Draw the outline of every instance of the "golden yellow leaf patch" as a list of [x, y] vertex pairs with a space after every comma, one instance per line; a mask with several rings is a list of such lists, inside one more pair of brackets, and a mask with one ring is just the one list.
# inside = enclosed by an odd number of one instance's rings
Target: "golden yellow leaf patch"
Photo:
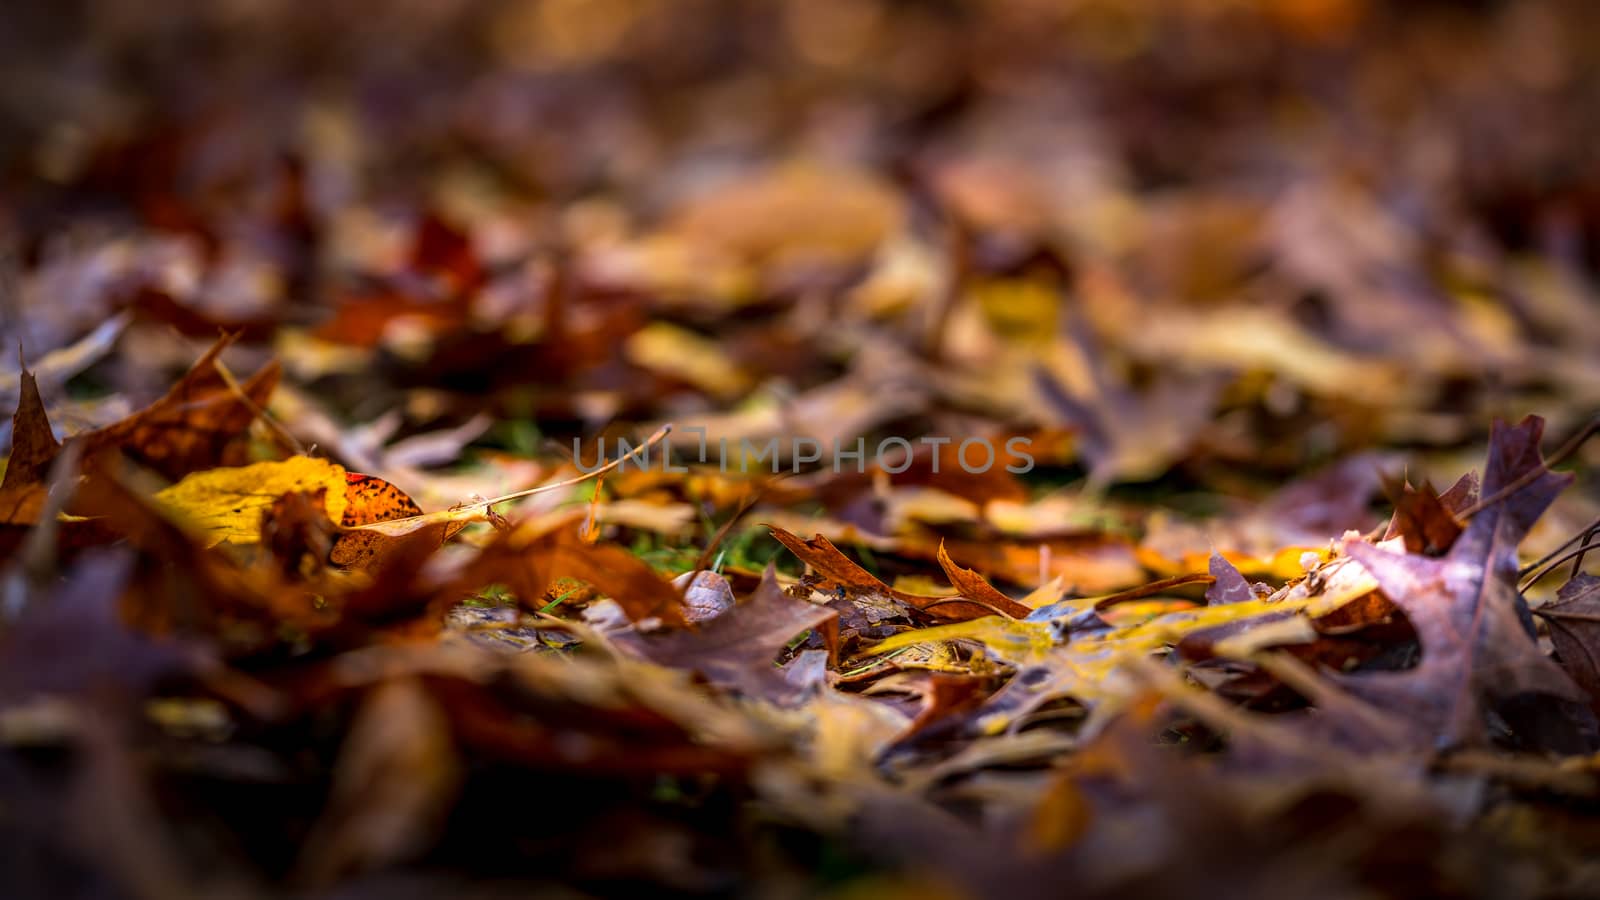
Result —
[[325, 509], [333, 522], [341, 521], [347, 502], [345, 469], [326, 460], [297, 456], [286, 460], [196, 472], [156, 494], [155, 499], [166, 509], [203, 534], [211, 546], [224, 541], [239, 544], [259, 542], [263, 514], [279, 497], [292, 492], [325, 490]]

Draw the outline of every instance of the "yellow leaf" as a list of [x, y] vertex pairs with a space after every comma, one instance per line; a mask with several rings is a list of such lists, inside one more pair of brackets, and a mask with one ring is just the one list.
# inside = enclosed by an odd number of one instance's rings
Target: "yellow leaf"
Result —
[[1012, 662], [1033, 662], [1044, 658], [1054, 643], [1056, 633], [1049, 623], [1009, 619], [996, 616], [988, 616], [968, 621], [901, 632], [882, 641], [872, 648], [873, 654], [884, 654], [904, 647], [933, 642], [963, 639], [977, 641], [999, 658]]
[[165, 508], [181, 517], [183, 521], [203, 534], [210, 545], [226, 541], [239, 544], [256, 543], [259, 539], [263, 514], [279, 498], [286, 493], [326, 489], [325, 507], [333, 523], [340, 521], [347, 503], [345, 470], [339, 465], [320, 459], [297, 456], [280, 462], [264, 462], [242, 467], [212, 469], [194, 473], [156, 494], [155, 499]]
[[[1240, 550], [1224, 549], [1217, 551], [1244, 576], [1287, 581], [1305, 574], [1305, 554], [1315, 554], [1319, 562], [1326, 562], [1330, 557], [1328, 547], [1296, 546], [1282, 548], [1270, 554], [1257, 555]], [[1191, 551], [1175, 559], [1169, 558], [1149, 547], [1140, 547], [1137, 551], [1138, 561], [1152, 571], [1160, 574], [1171, 575], [1206, 570], [1211, 551]]]
[[664, 322], [655, 322], [630, 335], [622, 349], [629, 362], [654, 372], [683, 380], [713, 395], [731, 400], [743, 394], [750, 387], [751, 379], [726, 353], [721, 343], [701, 336], [692, 331]]

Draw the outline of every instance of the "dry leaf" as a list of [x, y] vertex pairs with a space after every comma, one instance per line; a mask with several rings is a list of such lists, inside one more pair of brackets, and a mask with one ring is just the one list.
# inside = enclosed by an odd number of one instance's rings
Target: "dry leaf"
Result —
[[304, 492], [325, 492], [325, 510], [330, 519], [336, 521], [346, 514], [345, 470], [340, 466], [318, 458], [297, 456], [280, 462], [262, 462], [243, 467], [212, 469], [192, 474], [157, 493], [154, 497], [161, 505], [204, 536], [208, 546], [225, 541], [236, 544], [257, 543], [260, 539], [264, 513], [284, 494]]

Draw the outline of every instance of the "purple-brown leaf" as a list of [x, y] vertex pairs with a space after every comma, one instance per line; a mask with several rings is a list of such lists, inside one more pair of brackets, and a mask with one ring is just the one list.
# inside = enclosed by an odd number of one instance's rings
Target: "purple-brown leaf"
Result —
[[[1404, 611], [1418, 633], [1423, 658], [1417, 667], [1408, 671], [1365, 673], [1340, 678], [1348, 690], [1378, 706], [1406, 717], [1443, 744], [1474, 743], [1485, 738], [1485, 705], [1519, 695], [1537, 694], [1577, 700], [1582, 694], [1567, 675], [1540, 651], [1534, 639], [1529, 613], [1516, 588], [1518, 564], [1517, 547], [1536, 519], [1573, 477], [1545, 470], [1507, 498], [1480, 511], [1444, 558], [1434, 559], [1410, 553], [1395, 554], [1358, 541], [1347, 541], [1345, 549], [1377, 579], [1384, 593]], [[1483, 490], [1486, 497], [1544, 465], [1539, 446], [1544, 421], [1532, 415], [1515, 427], [1494, 424]]]

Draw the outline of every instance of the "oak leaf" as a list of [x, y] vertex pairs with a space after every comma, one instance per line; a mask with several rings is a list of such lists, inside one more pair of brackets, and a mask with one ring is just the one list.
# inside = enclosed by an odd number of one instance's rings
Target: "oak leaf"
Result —
[[1530, 479], [1504, 499], [1480, 510], [1443, 559], [1393, 553], [1357, 540], [1346, 541], [1345, 550], [1376, 578], [1385, 595], [1401, 608], [1416, 629], [1422, 648], [1421, 664], [1409, 671], [1357, 673], [1338, 679], [1351, 692], [1381, 708], [1401, 715], [1422, 734], [1447, 745], [1482, 741], [1486, 732], [1485, 713], [1494, 703], [1527, 693], [1576, 700], [1583, 696], [1571, 679], [1537, 648], [1529, 612], [1516, 587], [1518, 571], [1517, 547], [1535, 520], [1574, 478], [1546, 470], [1539, 447], [1544, 421], [1532, 415], [1513, 428], [1496, 421], [1491, 433], [1489, 456], [1482, 486], [1487, 497], [1523, 478]]
[[1592, 701], [1600, 701], [1600, 578], [1580, 572], [1558, 590], [1557, 600], [1533, 611], [1546, 621], [1560, 663], [1570, 676], [1589, 693]]

